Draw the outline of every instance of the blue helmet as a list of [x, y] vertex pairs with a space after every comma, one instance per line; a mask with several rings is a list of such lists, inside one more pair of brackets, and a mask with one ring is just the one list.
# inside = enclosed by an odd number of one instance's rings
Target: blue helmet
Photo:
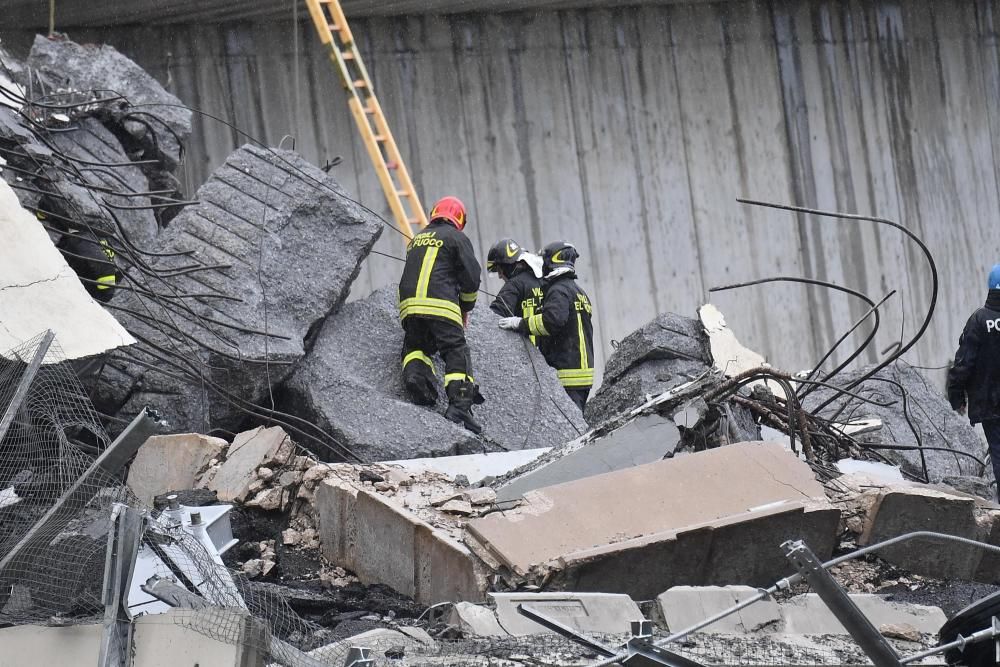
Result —
[[989, 275], [988, 282], [988, 289], [1000, 289], [1000, 264], [993, 265], [993, 267]]

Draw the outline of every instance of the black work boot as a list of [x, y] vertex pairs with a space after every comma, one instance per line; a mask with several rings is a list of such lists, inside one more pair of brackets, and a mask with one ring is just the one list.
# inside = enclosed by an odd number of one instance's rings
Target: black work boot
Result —
[[444, 416], [451, 421], [462, 425], [473, 433], [479, 434], [483, 431], [482, 426], [475, 421], [471, 409], [476, 391], [473, 383], [465, 381], [456, 381], [449, 384], [446, 389], [449, 399], [449, 405]]
[[414, 404], [422, 406], [434, 406], [438, 398], [438, 394], [433, 373], [427, 365], [418, 361], [407, 364], [403, 371], [403, 382], [410, 399]]

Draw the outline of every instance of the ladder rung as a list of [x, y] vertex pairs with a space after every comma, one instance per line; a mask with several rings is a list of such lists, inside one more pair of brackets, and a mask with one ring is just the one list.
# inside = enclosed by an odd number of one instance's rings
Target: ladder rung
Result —
[[342, 52], [342, 57], [346, 60], [350, 61], [355, 59], [354, 53], [349, 51], [347, 52]]
[[386, 161], [386, 168], [392, 170], [398, 169], [399, 167], [398, 163], [394, 161]]
[[416, 218], [412, 218], [407, 220], [408, 223], [412, 225], [419, 224], [420, 220]]
[[353, 85], [358, 88], [363, 88], [367, 86], [367, 85], [364, 79], [356, 79], [358, 80], [354, 80]]
[[371, 105], [366, 105], [364, 108], [364, 112], [369, 115], [373, 115], [377, 112], [376, 111]]
[[339, 32], [341, 31], [341, 27], [335, 23], [331, 23], [327, 25], [329, 29], [334, 32]]
[[387, 137], [388, 136], [379, 134], [380, 135], [374, 135], [374, 137], [375, 141], [379, 142], [383, 142], [387, 141]]

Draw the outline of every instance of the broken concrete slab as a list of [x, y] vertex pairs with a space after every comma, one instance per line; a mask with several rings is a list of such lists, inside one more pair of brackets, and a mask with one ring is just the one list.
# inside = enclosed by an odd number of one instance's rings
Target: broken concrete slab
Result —
[[[831, 553], [840, 512], [829, 503], [809, 467], [777, 443], [741, 443], [527, 492], [522, 505], [504, 513], [496, 513], [468, 522], [466, 542], [482, 559], [495, 561], [504, 577], [516, 582], [545, 580], [550, 587], [630, 594], [634, 599], [650, 599], [672, 585], [745, 583], [751, 585], [768, 585], [791, 570], [778, 547], [792, 536], [806, 540], [822, 558]], [[626, 498], [624, 502], [609, 503], [607, 498]], [[741, 559], [731, 559], [731, 553], [743, 553]]]
[[0, 662], [4, 667], [35, 667], [42, 665], [98, 664], [100, 654], [103, 626], [99, 623], [55, 627], [31, 625], [17, 625], [0, 629], [0, 644], [3, 648], [3, 655]]
[[[748, 586], [731, 585], [727, 586], [676, 586], [657, 596], [657, 604], [669, 631], [678, 632], [732, 607], [756, 595], [759, 590]], [[762, 600], [716, 622], [704, 628], [702, 632], [743, 634], [767, 631], [780, 628], [782, 621], [779, 605], [772, 600]]]
[[216, 607], [203, 610], [173, 609], [162, 614], [147, 614], [133, 620], [133, 664], [139, 667], [173, 667], [179, 664], [243, 667], [264, 667], [268, 662], [268, 631], [262, 622], [251, 617], [243, 610]]
[[712, 361], [708, 348], [708, 339], [700, 321], [666, 312], [624, 338], [607, 362], [602, 384], [588, 403], [586, 412], [589, 423], [599, 424], [645, 401], [648, 396], [660, 394], [701, 375], [710, 368]]
[[453, 478], [462, 475], [472, 484], [477, 484], [488, 478], [500, 477], [534, 460], [551, 450], [550, 447], [490, 453], [386, 461], [386, 465], [396, 465], [407, 471], [418, 473], [426, 471], [436, 471]]
[[574, 441], [541, 457], [531, 470], [503, 485], [497, 491], [497, 500], [502, 503], [515, 501], [529, 491], [660, 460], [671, 455], [680, 440], [680, 432], [672, 421], [655, 413], [642, 415], [609, 433], [599, 437], [589, 435]]
[[552, 632], [516, 611], [519, 604], [532, 609], [580, 632], [600, 634], [622, 634], [630, 632], [630, 623], [644, 618], [637, 604], [628, 595], [600, 593], [490, 593], [489, 597], [495, 605], [498, 623], [509, 634], [515, 636], [526, 636]]
[[294, 445], [286, 432], [280, 427], [259, 427], [236, 435], [226, 451], [226, 460], [211, 473], [211, 478], [201, 481], [208, 489], [216, 492], [219, 500], [226, 502], [234, 501], [243, 502], [248, 496], [258, 468], [265, 467], [280, 467], [288, 463], [294, 453]]
[[[756, 368], [769, 366], [764, 356], [742, 345], [728, 326], [722, 313], [717, 307], [709, 303], [699, 308], [699, 317], [708, 336], [711, 355], [716, 368], [729, 378], [735, 377], [746, 371]], [[750, 385], [756, 384], [765, 385], [775, 396], [784, 397], [784, 389], [772, 381], [760, 380]]]
[[[879, 595], [869, 594], [850, 594], [851, 599], [876, 628], [886, 625], [909, 625], [921, 633], [936, 634], [947, 619], [943, 611], [938, 607], [892, 602]], [[784, 633], [817, 635], [834, 634], [847, 634], [847, 632], [827, 606], [816, 594], [809, 593], [797, 596], [780, 605]]]
[[362, 582], [384, 584], [422, 604], [429, 605], [444, 601], [480, 601], [485, 589], [485, 571], [467, 548], [444, 530], [431, 525], [397, 502], [344, 477], [331, 476], [323, 481], [316, 490], [315, 503], [319, 526], [322, 553], [327, 560], [355, 573]]
[[98, 355], [110, 350], [135, 343], [134, 338], [90, 296], [35, 217], [22, 208], [12, 188], [0, 179], [0, 225], [6, 232], [0, 255], [0, 310], [3, 314], [3, 326], [0, 330], [0, 352], [13, 349], [49, 330], [54, 331], [63, 359], [76, 359]]
[[224, 439], [189, 433], [183, 434], [152, 436], [142, 445], [130, 466], [127, 481], [129, 487], [141, 502], [151, 507], [156, 496], [169, 491], [184, 490], [194, 488], [199, 477], [209, 466], [213, 460], [219, 459], [229, 445]]
[[490, 608], [463, 601], [455, 604], [449, 615], [448, 624], [457, 627], [465, 636], [488, 637], [506, 637], [510, 634], [499, 624], [496, 613]]
[[[129, 102], [123, 113], [134, 115], [115, 119], [126, 129], [137, 144], [148, 146], [171, 171], [181, 162], [183, 143], [191, 133], [192, 112], [184, 106], [178, 98], [164, 89], [157, 81], [134, 62], [109, 45], [86, 44], [81, 45], [64, 38], [51, 38], [37, 34], [26, 62], [28, 67], [48, 80], [55, 88], [84, 91], [98, 91], [100, 95], [119, 94]], [[149, 114], [155, 115], [159, 122], [148, 122]]]
[[[138, 331], [147, 342], [126, 355], [115, 355], [105, 372], [95, 403], [106, 412], [127, 418], [148, 404], [154, 407], [179, 431], [206, 432], [213, 428], [237, 428], [246, 415], [235, 402], [259, 405], [271, 399], [270, 390], [290, 374], [292, 363], [302, 358], [311, 341], [312, 328], [342, 305], [363, 261], [383, 228], [380, 220], [347, 197], [333, 179], [292, 152], [272, 150], [247, 145], [233, 153], [198, 191], [199, 205], [187, 207], [159, 237], [161, 253], [196, 253], [159, 258], [156, 269], [167, 274], [158, 290], [205, 296], [185, 300], [184, 310], [170, 300], [150, 300], [130, 292], [116, 297], [117, 315], [130, 331]], [[195, 368], [204, 368], [205, 382], [189, 367], [186, 379], [177, 368], [165, 368], [158, 348], [188, 358]], [[207, 383], [213, 383], [232, 397], [223, 397]]]
[[[986, 536], [976, 516], [977, 499], [918, 484], [895, 483], [879, 489], [868, 490], [868, 495], [875, 497], [866, 505], [867, 509], [858, 543], [863, 546], [872, 544], [910, 532], [927, 531], [944, 533], [978, 541]], [[952, 579], [972, 579], [984, 555], [981, 550], [946, 542], [918, 539], [881, 549], [878, 554], [883, 559], [916, 574]]]
[[[474, 373], [487, 403], [473, 411], [485, 430], [481, 438], [442, 417], [446, 404], [443, 387], [439, 387], [440, 400], [434, 409], [419, 407], [409, 402], [402, 385], [399, 351], [402, 343], [402, 330], [399, 324], [396, 288], [381, 288], [366, 299], [347, 304], [339, 313], [325, 321], [314, 346], [286, 384], [283, 408], [332, 432], [366, 461], [458, 454], [487, 450], [536, 448], [564, 442], [586, 430], [586, 424], [558, 382], [554, 370], [548, 367], [536, 349], [497, 327], [497, 316], [484, 307], [474, 310], [466, 334], [471, 349]], [[510, 392], [512, 386], [523, 389]]]
[[[965, 417], [952, 410], [944, 395], [915, 369], [904, 362], [898, 360], [853, 390], [871, 401], [892, 404], [884, 407], [867, 401], [863, 402], [846, 396], [834, 401], [819, 414], [829, 417], [838, 411], [883, 421], [879, 442], [894, 446], [917, 447], [918, 441], [913, 429], [919, 434], [919, 444], [944, 450], [907, 451], [886, 449], [879, 451], [916, 478], [923, 475], [922, 455], [926, 462], [931, 482], [936, 482], [947, 476], [980, 476], [992, 481], [991, 465], [982, 466], [986, 453], [985, 444]], [[840, 373], [832, 379], [833, 384], [843, 388], [866, 375], [872, 366], [860, 370]], [[820, 389], [810, 394], [804, 401], [804, 409], [814, 410], [831, 396], [832, 390]], [[894, 383], [901, 385], [907, 394], [905, 402], [898, 387]]]

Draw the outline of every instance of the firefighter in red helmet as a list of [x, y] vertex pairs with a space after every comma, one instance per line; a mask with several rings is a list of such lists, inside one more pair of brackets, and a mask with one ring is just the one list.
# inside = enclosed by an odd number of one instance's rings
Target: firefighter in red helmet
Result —
[[404, 384], [412, 401], [419, 405], [435, 405], [437, 398], [433, 354], [440, 353], [445, 365], [445, 388], [449, 403], [445, 416], [478, 435], [483, 429], [473, 418], [472, 404], [483, 402], [472, 375], [471, 358], [464, 331], [476, 302], [481, 270], [470, 241], [463, 232], [467, 219], [465, 207], [457, 197], [447, 196], [438, 201], [431, 210], [427, 227], [413, 237], [407, 248], [405, 267], [399, 285], [399, 312], [404, 334], [402, 358]]

